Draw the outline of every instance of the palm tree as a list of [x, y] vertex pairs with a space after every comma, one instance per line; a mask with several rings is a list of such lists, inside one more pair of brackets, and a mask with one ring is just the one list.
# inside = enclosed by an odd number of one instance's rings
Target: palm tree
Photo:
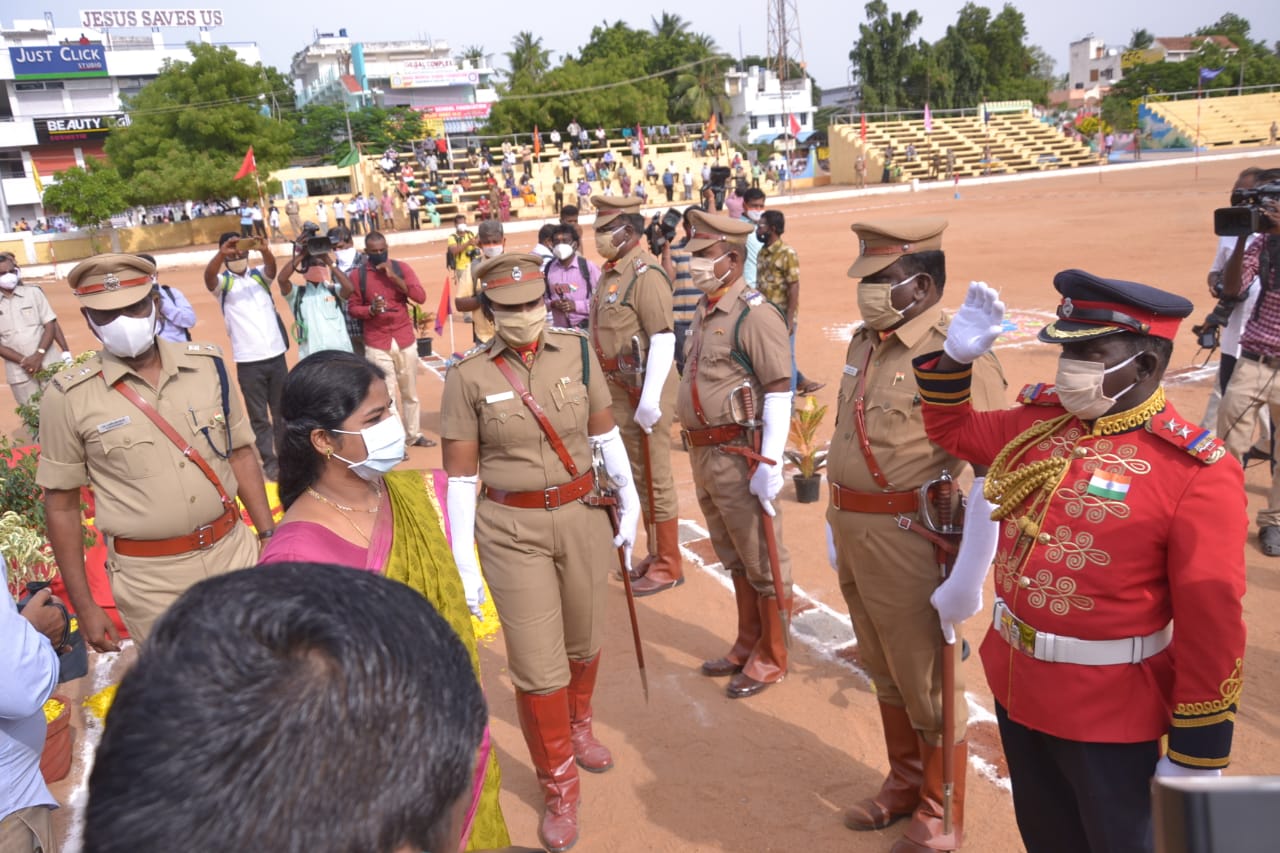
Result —
[[457, 59], [466, 66], [474, 63], [477, 67], [483, 67], [485, 63], [487, 54], [483, 46], [479, 45], [472, 45], [467, 47], [458, 55]]
[[512, 49], [505, 53], [510, 70], [509, 77], [513, 80], [518, 75], [524, 74], [530, 81], [536, 81], [550, 69], [550, 50], [542, 48], [542, 37], [535, 37], [530, 31], [521, 31], [512, 38], [511, 45]]
[[728, 112], [730, 103], [725, 90], [724, 75], [733, 62], [729, 57], [714, 54], [714, 43], [706, 35], [697, 38], [707, 50], [704, 61], [685, 70], [677, 75], [672, 85], [673, 106], [677, 120], [705, 122], [714, 114], [724, 115]]
[[659, 39], [676, 39], [685, 37], [688, 33], [689, 24], [678, 15], [663, 11], [661, 19], [651, 17], [651, 22], [653, 35]]
[[1154, 41], [1154, 37], [1149, 31], [1144, 28], [1139, 28], [1131, 31], [1131, 38], [1127, 49], [1143, 49], [1150, 48]]

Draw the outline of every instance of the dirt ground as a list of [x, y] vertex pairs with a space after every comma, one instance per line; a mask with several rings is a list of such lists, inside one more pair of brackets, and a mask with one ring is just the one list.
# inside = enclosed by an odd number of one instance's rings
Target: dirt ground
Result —
[[[615, 752], [616, 768], [603, 776], [584, 774], [581, 851], [887, 851], [903, 824], [881, 833], [852, 833], [841, 825], [840, 809], [875, 789], [886, 768], [874, 696], [861, 672], [835, 575], [826, 564], [823, 530], [825, 503], [799, 505], [789, 483], [783, 493], [785, 535], [804, 612], [797, 616], [790, 674], [784, 682], [747, 701], [728, 700], [723, 681], [700, 676], [697, 663], [725, 652], [735, 626], [733, 600], [704, 540], [687, 464], [673, 432], [688, 583], [638, 604], [652, 696], [646, 705], [639, 689], [621, 586], [615, 586], [596, 701], [597, 735]], [[1052, 380], [1056, 349], [1033, 341], [1035, 332], [1056, 306], [1052, 274], [1068, 267], [1150, 283], [1183, 294], [1198, 305], [1175, 348], [1173, 367], [1189, 369], [1196, 351], [1189, 327], [1213, 307], [1203, 282], [1214, 248], [1210, 210], [1225, 203], [1235, 174], [1254, 160], [1200, 164], [1196, 180], [1193, 164], [1033, 181], [951, 188], [787, 206], [787, 241], [798, 250], [803, 267], [799, 363], [808, 376], [828, 383], [817, 399], [834, 406], [849, 329], [858, 319], [853, 282], [844, 273], [858, 252], [850, 222], [881, 217], [943, 215], [951, 221], [945, 236], [950, 278], [943, 305], [957, 306], [970, 279], [982, 279], [1001, 289], [1016, 327], [997, 346], [1009, 383], [1009, 399], [1026, 382]], [[1246, 547], [1250, 589], [1245, 605], [1250, 632], [1243, 705], [1237, 720], [1232, 775], [1275, 773], [1280, 755], [1280, 627], [1263, 616], [1280, 608], [1280, 563], [1261, 555], [1254, 530]], [[964, 664], [974, 716], [965, 849], [998, 853], [1021, 850], [991, 714], [991, 697], [975, 657]], [[504, 775], [503, 806], [515, 843], [534, 845], [541, 799], [518, 727], [502, 642], [496, 637], [481, 651], [494, 735]], [[183, 290], [200, 311], [196, 338], [228, 345], [216, 303], [203, 289], [198, 268], [168, 269], [162, 259], [162, 281]], [[1185, 416], [1199, 419], [1209, 390], [1208, 371], [1181, 370], [1167, 392]], [[434, 307], [444, 272], [440, 244], [395, 248], [392, 255], [415, 264]], [[48, 290], [75, 350], [94, 345], [63, 281]], [[439, 424], [440, 377], [424, 370], [420, 383], [425, 427], [434, 434]], [[1263, 503], [1270, 480], [1264, 466], [1247, 471], [1251, 511]], [[410, 450], [414, 466], [440, 465], [439, 448]], [[56, 789], [66, 803], [83, 795], [74, 775]], [[985, 627], [979, 614], [968, 625], [968, 636], [979, 639]], [[510, 237], [507, 249], [528, 248], [532, 234]], [[455, 317], [457, 341], [470, 341], [470, 328]], [[6, 413], [0, 426], [12, 430], [17, 420]], [[110, 677], [100, 664], [99, 686]]]

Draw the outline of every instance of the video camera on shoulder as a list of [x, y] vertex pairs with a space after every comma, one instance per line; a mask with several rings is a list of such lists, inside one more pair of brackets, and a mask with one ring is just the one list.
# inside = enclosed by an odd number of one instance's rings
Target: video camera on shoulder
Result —
[[1276, 224], [1265, 210], [1264, 205], [1267, 201], [1280, 202], [1280, 182], [1273, 182], [1247, 189], [1236, 189], [1231, 192], [1231, 207], [1215, 209], [1214, 214], [1214, 233], [1219, 236], [1237, 237], [1270, 231]]
[[672, 207], [662, 214], [654, 214], [644, 233], [647, 239], [651, 253], [655, 255], [660, 255], [665, 247], [675, 238], [676, 230], [683, 218], [683, 212], [678, 208]]

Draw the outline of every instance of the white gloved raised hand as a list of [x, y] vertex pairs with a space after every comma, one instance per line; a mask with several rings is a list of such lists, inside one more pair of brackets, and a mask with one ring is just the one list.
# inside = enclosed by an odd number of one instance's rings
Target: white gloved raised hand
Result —
[[63, 351], [62, 360], [64, 364], [69, 366], [74, 364], [74, 357], [68, 352]]
[[995, 340], [1002, 332], [1005, 307], [996, 290], [985, 282], [970, 282], [964, 303], [951, 320], [944, 346], [945, 353], [955, 361], [964, 364], [972, 363], [991, 350]]
[[1166, 755], [1160, 758], [1156, 766], [1154, 774], [1156, 778], [1185, 778], [1192, 777], [1211, 778], [1220, 777], [1222, 773], [1221, 769], [1213, 768], [1190, 768], [1175, 763]]
[[827, 555], [829, 563], [832, 569], [838, 571], [838, 563], [837, 552], [832, 529], [830, 522], [825, 523], [825, 530], [827, 549]]
[[983, 585], [997, 547], [999, 524], [990, 518], [993, 508], [983, 495], [984, 477], [978, 477], [970, 490], [963, 527], [962, 539], [951, 574], [931, 595], [930, 602], [938, 612], [945, 641], [950, 644], [956, 643], [956, 626], [983, 608]]
[[674, 363], [675, 336], [673, 332], [663, 332], [651, 336], [645, 366], [644, 383], [634, 416], [635, 422], [648, 434], [663, 415], [660, 406], [663, 389]]
[[762, 424], [761, 455], [776, 462], [772, 465], [762, 463], [758, 464], [750, 479], [749, 491], [758, 498], [765, 512], [771, 517], [777, 515], [772, 502], [781, 490], [783, 483], [783, 456], [790, 426], [792, 394], [788, 392], [765, 393], [762, 414]]
[[478, 475], [449, 477], [446, 504], [449, 517], [451, 537], [451, 550], [463, 584], [468, 608], [475, 617], [483, 618], [481, 608], [486, 599], [485, 589], [476, 553], [474, 532], [477, 497], [476, 490]]
[[626, 547], [626, 562], [629, 569], [640, 516], [640, 503], [629, 460], [619, 429], [616, 425], [606, 433], [590, 436], [591, 446], [599, 448], [605, 469], [617, 490], [619, 525], [619, 530], [613, 541], [614, 547]]

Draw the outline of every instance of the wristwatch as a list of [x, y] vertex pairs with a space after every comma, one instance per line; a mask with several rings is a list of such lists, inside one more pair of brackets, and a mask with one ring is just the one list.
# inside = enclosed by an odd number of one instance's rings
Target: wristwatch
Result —
[[43, 347], [36, 349], [37, 354], [42, 355], [46, 354], [47, 352], [47, 348]]
[[260, 541], [264, 541], [268, 540], [274, 536], [277, 529], [273, 528], [271, 529], [262, 531], [258, 533], [258, 538]]

